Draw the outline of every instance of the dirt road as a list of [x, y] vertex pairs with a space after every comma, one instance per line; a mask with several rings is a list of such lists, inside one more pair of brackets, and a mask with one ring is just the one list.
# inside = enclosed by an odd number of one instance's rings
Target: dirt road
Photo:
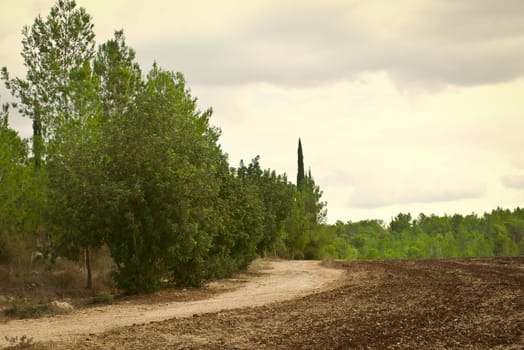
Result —
[[8, 345], [3, 336], [16, 337], [27, 336], [33, 338], [33, 342], [58, 341], [70, 340], [83, 335], [91, 335], [121, 327], [195, 315], [239, 308], [254, 307], [307, 295], [324, 289], [342, 276], [343, 270], [322, 267], [319, 262], [309, 261], [263, 261], [258, 268], [256, 277], [249, 277], [241, 287], [231, 292], [220, 294], [210, 299], [188, 302], [172, 302], [157, 304], [121, 304], [78, 310], [70, 314], [31, 320], [16, 320], [0, 325], [0, 348]]

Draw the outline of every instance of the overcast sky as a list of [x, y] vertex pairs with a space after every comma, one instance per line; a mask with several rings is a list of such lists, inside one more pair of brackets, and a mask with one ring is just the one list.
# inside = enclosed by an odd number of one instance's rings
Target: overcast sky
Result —
[[[204, 1], [198, 0], [77, 0], [92, 16], [99, 45], [110, 38], [115, 30], [123, 28], [129, 45], [136, 50], [138, 59], [146, 72], [155, 60], [164, 68], [183, 72], [202, 109], [214, 107], [213, 124], [222, 128], [221, 142], [233, 165], [260, 155], [262, 164], [295, 179], [297, 142], [302, 137], [306, 169], [310, 168], [327, 201], [329, 222], [378, 218], [388, 222], [400, 212], [435, 214], [482, 213], [498, 206], [511, 209], [524, 204], [524, 1], [518, 0], [426, 0], [401, 1], [297, 0]], [[54, 0], [0, 0], [0, 66], [7, 66], [13, 75], [25, 76], [20, 54], [22, 25], [30, 25], [38, 14], [46, 17]], [[11, 125], [24, 136], [31, 136], [31, 120], [11, 117]], [[0, 92], [3, 101], [10, 98], [2, 85]]]

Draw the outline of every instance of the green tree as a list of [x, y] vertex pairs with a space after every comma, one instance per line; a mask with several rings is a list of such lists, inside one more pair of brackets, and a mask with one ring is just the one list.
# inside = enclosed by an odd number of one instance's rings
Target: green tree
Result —
[[104, 168], [109, 159], [103, 133], [104, 123], [116, 115], [120, 116], [132, 106], [134, 98], [142, 83], [140, 69], [134, 60], [134, 51], [126, 46], [122, 31], [117, 31], [114, 39], [100, 46], [91, 66], [89, 62], [72, 69], [69, 75], [68, 91], [72, 114], [55, 133], [50, 143], [48, 156], [50, 196], [49, 221], [53, 226], [57, 253], [75, 260], [85, 257], [87, 272], [87, 287], [92, 288], [92, 278], [90, 256], [91, 248], [100, 246], [103, 242], [104, 232], [104, 224], [101, 220], [108, 200], [105, 185], [107, 178]]
[[296, 199], [290, 214], [286, 220], [284, 226], [285, 233], [283, 238], [289, 253], [288, 252], [290, 259], [300, 259], [304, 258], [304, 250], [309, 242], [309, 235], [310, 223], [307, 219], [304, 203], [302, 197], [301, 192], [297, 191], [296, 194]]
[[321, 191], [319, 186], [317, 186], [311, 174], [311, 171], [309, 171], [307, 176], [303, 179], [301, 191], [301, 200], [303, 201], [304, 205], [305, 214], [307, 219], [312, 226], [325, 223], [327, 212], [326, 207], [327, 203], [321, 200], [323, 192]]
[[286, 176], [278, 175], [269, 169], [262, 170], [259, 160], [259, 155], [251, 161], [248, 167], [241, 166], [238, 171], [238, 176], [244, 185], [247, 184], [254, 187], [254, 195], [261, 201], [262, 217], [262, 221], [260, 224], [262, 231], [262, 236], [257, 245], [257, 254], [262, 255], [274, 248], [275, 243], [281, 238], [281, 234], [285, 220], [289, 216], [292, 209], [295, 196], [295, 187], [288, 181]]
[[198, 284], [205, 276], [206, 258], [217, 232], [214, 224], [216, 201], [220, 188], [220, 177], [227, 168], [224, 155], [217, 144], [219, 132], [208, 124], [212, 111], [199, 112], [196, 107], [196, 99], [192, 98], [186, 86], [183, 76], [162, 70], [155, 65], [148, 75], [147, 80], [138, 93], [133, 107], [121, 116], [116, 116], [105, 123], [106, 152], [110, 160], [107, 166], [108, 182], [106, 186], [111, 194], [111, 201], [105, 214], [108, 233], [106, 239], [113, 258], [118, 267], [116, 279], [119, 286], [130, 292], [146, 292], [160, 287], [162, 278], [171, 278], [179, 284]]
[[135, 55], [135, 51], [127, 46], [123, 30], [119, 30], [114, 32], [114, 38], [99, 46], [94, 61], [94, 71], [100, 82], [99, 98], [103, 109], [103, 119], [109, 119], [118, 115], [122, 115], [128, 111], [142, 83], [142, 74], [141, 69], [136, 60]]
[[[105, 160], [100, 151], [100, 130], [95, 119], [84, 125], [76, 125], [64, 128], [61, 132], [64, 141], [57, 145], [55, 150], [48, 159], [49, 186], [50, 205], [49, 210], [49, 220], [53, 228], [57, 253], [76, 261], [82, 256], [85, 256], [87, 271], [87, 288], [92, 288], [92, 278], [90, 258], [91, 247], [99, 247], [103, 241], [104, 224], [101, 220], [103, 214], [104, 192], [104, 184], [105, 176], [102, 164]], [[80, 250], [84, 253], [80, 255]]]
[[49, 191], [48, 222], [53, 229], [53, 239], [56, 253], [74, 260], [84, 259], [87, 272], [87, 288], [92, 288], [91, 247], [99, 247], [102, 243], [102, 229], [99, 220], [103, 196], [103, 164], [101, 130], [102, 108], [100, 97], [101, 90], [98, 76], [94, 73], [90, 62], [86, 62], [81, 66], [71, 68], [67, 89], [70, 108], [68, 118], [64, 119], [48, 144], [47, 166]]
[[70, 88], [71, 72], [87, 64], [94, 53], [94, 33], [90, 15], [82, 8], [77, 8], [75, 0], [58, 0], [56, 4], [52, 7], [48, 16], [44, 19], [38, 16], [31, 27], [25, 26], [22, 32], [23, 38], [22, 42], [23, 48], [21, 53], [27, 70], [26, 78], [10, 78], [6, 67], [2, 67], [2, 77], [8, 89], [19, 101], [17, 105], [21, 114], [33, 120], [33, 145], [32, 149], [36, 165], [39, 166], [45, 155], [45, 145], [66, 120], [73, 117], [74, 108]]
[[[246, 168], [242, 163], [238, 169], [234, 184], [234, 195], [228, 198], [229, 204], [228, 213], [224, 213], [224, 216], [229, 217], [228, 225], [224, 229], [231, 230], [233, 234], [231, 237], [233, 241], [228, 247], [230, 257], [234, 262], [235, 269], [242, 269], [247, 268], [248, 264], [257, 256], [257, 248], [259, 244], [263, 239], [265, 231], [265, 223], [266, 215], [261, 183], [262, 172], [259, 162], [259, 158], [257, 155]], [[220, 245], [217, 241], [214, 245]]]
[[295, 196], [295, 187], [287, 179], [286, 175], [277, 175], [275, 172], [268, 169], [262, 174], [260, 187], [265, 210], [264, 233], [262, 240], [258, 245], [257, 250], [260, 255], [264, 255], [265, 253], [274, 249], [275, 244], [280, 240], [286, 219], [290, 214], [293, 208], [293, 203]]
[[404, 214], [405, 213], [400, 213], [391, 221], [390, 225], [390, 229], [392, 232], [399, 233], [410, 228], [411, 224], [412, 218], [410, 213]]
[[28, 172], [26, 164], [27, 160], [27, 145], [25, 141], [20, 138], [17, 132], [9, 128], [8, 117], [8, 105], [3, 105], [0, 115], [0, 262], [9, 262], [12, 254], [9, 251], [9, 243], [17, 238], [13, 236], [21, 234], [20, 225], [24, 220], [27, 214], [25, 204], [25, 196], [28, 185]]
[[298, 257], [304, 257], [306, 246], [308, 251], [307, 257], [319, 256], [321, 250], [324, 246], [329, 244], [329, 240], [320, 239], [320, 235], [318, 231], [320, 228], [319, 224], [324, 223], [327, 214], [325, 209], [326, 203], [321, 201], [322, 191], [315, 183], [310, 170], [306, 176], [304, 168], [302, 144], [299, 138], [298, 153], [297, 190], [295, 196], [295, 204], [285, 224], [285, 228], [286, 236], [285, 241], [289, 251], [289, 255], [293, 258]]
[[301, 189], [302, 183], [305, 176], [304, 161], [303, 155], [302, 146], [300, 138], [299, 137], [298, 146], [298, 155], [297, 159], [298, 159], [297, 180], [296, 185], [299, 190]]

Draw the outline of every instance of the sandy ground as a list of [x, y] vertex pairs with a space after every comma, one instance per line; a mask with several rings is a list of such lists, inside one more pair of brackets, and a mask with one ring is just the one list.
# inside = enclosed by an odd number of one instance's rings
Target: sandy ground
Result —
[[57, 342], [69, 340], [87, 335], [92, 335], [121, 327], [186, 317], [207, 313], [233, 309], [259, 306], [300, 297], [324, 290], [341, 278], [344, 270], [327, 268], [314, 261], [262, 261], [256, 266], [257, 274], [246, 278], [240, 288], [233, 291], [221, 294], [209, 299], [190, 302], [165, 302], [158, 304], [144, 304], [130, 303], [77, 310], [70, 314], [37, 319], [21, 320], [14, 320], [4, 324], [0, 324], [0, 348], [8, 345], [3, 336], [16, 337], [26, 336], [32, 338], [34, 342], [45, 342], [50, 341]]

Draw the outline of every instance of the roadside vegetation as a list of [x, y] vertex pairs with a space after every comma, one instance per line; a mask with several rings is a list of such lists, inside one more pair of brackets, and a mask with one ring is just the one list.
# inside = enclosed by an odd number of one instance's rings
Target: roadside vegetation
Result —
[[[200, 109], [182, 74], [166, 70], [155, 64], [145, 73], [136, 61], [134, 50], [127, 46], [123, 30], [115, 31], [114, 38], [96, 47], [91, 15], [70, 0], [58, 0], [46, 17], [37, 17], [32, 25], [23, 28], [22, 55], [27, 72], [25, 77], [11, 77], [7, 67], [2, 68], [2, 80], [17, 103], [3, 106], [0, 123], [0, 272], [3, 276], [0, 295], [27, 275], [66, 275], [76, 270], [59, 268], [66, 261], [72, 261], [85, 272], [85, 287], [104, 291], [111, 290], [104, 269], [111, 269], [110, 276], [115, 288], [130, 294], [152, 292], [166, 285], [199, 286], [206, 280], [226, 276], [245, 269], [257, 256], [274, 255], [300, 258], [307, 233], [324, 221], [324, 203], [320, 202], [321, 193], [310, 174], [303, 174], [298, 187], [284, 175], [262, 167], [258, 155], [247, 164], [232, 167], [219, 143], [220, 130], [211, 124], [212, 109]], [[22, 139], [9, 125], [10, 108], [33, 121], [33, 137], [29, 140]], [[110, 258], [103, 267], [94, 265], [102, 258]], [[64, 289], [77, 283], [64, 278]]]

